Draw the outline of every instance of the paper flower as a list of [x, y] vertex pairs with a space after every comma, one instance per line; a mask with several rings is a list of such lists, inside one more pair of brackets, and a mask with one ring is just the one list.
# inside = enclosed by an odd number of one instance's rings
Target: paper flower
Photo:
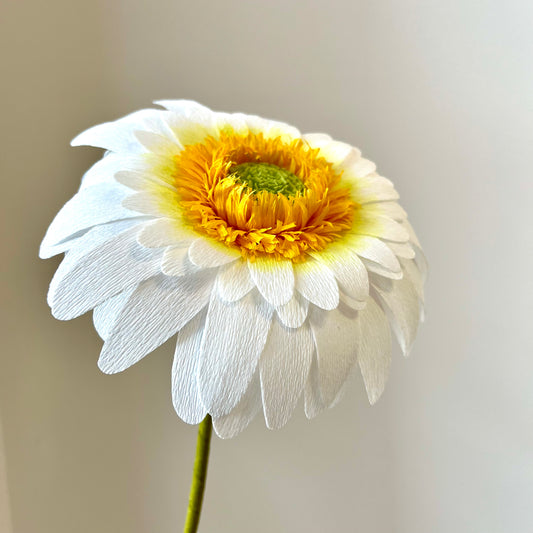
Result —
[[219, 437], [232, 437], [242, 430], [262, 408], [268, 428], [279, 428], [287, 422], [303, 393], [306, 416], [310, 418], [337, 401], [353, 368], [359, 366], [371, 404], [375, 402], [383, 392], [390, 361], [392, 328], [405, 355], [410, 350], [421, 316], [425, 264], [419, 244], [391, 182], [375, 173], [375, 165], [354, 148], [323, 134], [302, 134], [292, 126], [255, 116], [214, 112], [196, 102], [180, 100], [156, 102], [167, 110], [142, 110], [115, 121], [95, 126], [77, 136], [71, 144], [97, 146], [108, 151], [84, 176], [79, 192], [63, 207], [49, 228], [40, 250], [41, 258], [67, 252], [50, 285], [48, 300], [56, 319], [71, 319], [93, 309], [94, 326], [105, 342], [98, 363], [105, 373], [122, 372], [176, 334], [177, 338], [172, 373], [172, 398], [177, 413], [186, 423], [197, 424], [209, 413]]

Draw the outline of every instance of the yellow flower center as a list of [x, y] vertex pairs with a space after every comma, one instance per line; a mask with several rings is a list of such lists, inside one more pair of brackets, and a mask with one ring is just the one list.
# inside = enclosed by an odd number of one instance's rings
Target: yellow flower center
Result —
[[280, 137], [266, 139], [262, 133], [239, 134], [231, 130], [224, 130], [218, 137], [208, 136], [201, 143], [187, 145], [176, 157], [176, 169], [175, 183], [185, 217], [197, 231], [237, 249], [246, 257], [268, 254], [295, 261], [302, 260], [308, 250], [320, 251], [351, 228], [356, 205], [351, 197], [349, 188], [342, 185], [340, 173], [335, 172], [331, 164], [300, 138], [287, 142]]

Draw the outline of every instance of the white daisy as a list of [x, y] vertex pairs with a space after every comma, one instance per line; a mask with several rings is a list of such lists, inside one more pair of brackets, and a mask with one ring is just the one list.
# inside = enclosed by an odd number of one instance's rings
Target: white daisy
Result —
[[225, 439], [241, 432], [262, 408], [268, 428], [279, 428], [287, 422], [302, 394], [309, 419], [337, 401], [354, 366], [359, 366], [371, 404], [381, 396], [389, 370], [392, 328], [405, 355], [410, 350], [421, 316], [426, 262], [391, 181], [377, 174], [375, 165], [354, 148], [323, 134], [302, 134], [292, 126], [254, 116], [214, 112], [194, 101], [157, 101], [165, 110], [141, 110], [113, 122], [98, 125], [77, 136], [71, 144], [96, 146], [107, 150], [103, 158], [87, 171], [77, 194], [58, 212], [41, 245], [40, 256], [46, 258], [65, 251], [65, 257], [51, 283], [48, 300], [56, 319], [71, 319], [93, 309], [94, 325], [104, 342], [98, 365], [106, 374], [124, 371], [173, 336], [177, 336], [172, 375], [172, 397], [176, 412], [186, 423], [197, 424], [210, 413], [216, 433]]

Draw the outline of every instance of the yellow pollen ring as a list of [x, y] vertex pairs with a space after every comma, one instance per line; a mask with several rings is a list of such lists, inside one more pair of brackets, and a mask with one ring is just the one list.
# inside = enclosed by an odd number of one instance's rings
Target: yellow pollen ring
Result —
[[[241, 134], [226, 130], [217, 138], [208, 135], [201, 143], [187, 145], [176, 157], [176, 172], [175, 181], [184, 217], [196, 231], [240, 250], [243, 256], [253, 258], [258, 255], [272, 254], [278, 259], [303, 260], [307, 251], [319, 251], [342, 236], [352, 225], [356, 205], [351, 197], [349, 188], [342, 185], [340, 174], [334, 171], [331, 164], [300, 138], [287, 143], [280, 138], [265, 138], [262, 133]], [[254, 190], [238, 180], [232, 169], [247, 163], [259, 163], [276, 166], [291, 174], [304, 184], [290, 196], [265, 190]]]

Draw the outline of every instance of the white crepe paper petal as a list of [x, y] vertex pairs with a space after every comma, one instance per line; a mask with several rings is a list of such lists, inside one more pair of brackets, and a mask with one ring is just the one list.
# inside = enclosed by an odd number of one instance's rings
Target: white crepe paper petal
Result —
[[106, 300], [101, 304], [95, 307], [93, 311], [93, 320], [94, 326], [100, 337], [104, 340], [106, 340], [111, 332], [120, 313], [132, 294], [136, 289], [138, 285], [132, 285], [131, 287], [124, 290], [118, 294]]
[[276, 311], [279, 318], [284, 325], [290, 328], [300, 328], [306, 319], [310, 302], [298, 294], [296, 292], [289, 302], [276, 308]]
[[380, 180], [373, 180], [368, 183], [357, 183], [357, 195], [358, 203], [364, 206], [378, 202], [394, 201], [399, 199], [399, 195], [394, 187]]
[[325, 310], [335, 309], [339, 302], [339, 293], [338, 286], [332, 271], [327, 267], [317, 261], [310, 260], [304, 263], [299, 263], [295, 265], [296, 283], [296, 289], [310, 302]]
[[134, 134], [141, 145], [149, 152], [162, 155], [171, 155], [180, 151], [183, 147], [181, 143], [173, 136], [170, 138], [160, 134], [147, 131], [135, 131]]
[[203, 268], [212, 268], [230, 263], [240, 258], [241, 256], [239, 252], [233, 249], [223, 245], [215, 241], [202, 238], [200, 238], [193, 241], [189, 249], [189, 257], [192, 263]]
[[367, 300], [362, 301], [351, 298], [349, 295], [341, 291], [339, 293], [339, 299], [340, 303], [342, 303], [355, 310], [359, 310], [364, 309]]
[[390, 279], [394, 279], [398, 280], [403, 278], [403, 271], [392, 271], [384, 267], [380, 264], [374, 262], [363, 258], [363, 262], [368, 272], [374, 273], [379, 275]]
[[170, 217], [174, 214], [169, 210], [168, 203], [153, 193], [144, 191], [131, 194], [124, 198], [123, 203], [123, 207], [132, 211], [146, 215], [166, 218]]
[[186, 115], [173, 113], [167, 118], [167, 124], [174, 133], [181, 145], [185, 146], [201, 142], [205, 137], [210, 135], [216, 137], [218, 136], [218, 129], [216, 126], [215, 113], [205, 108], [190, 108]]
[[257, 257], [254, 261], [249, 261], [248, 265], [252, 279], [261, 294], [268, 302], [274, 306], [279, 306], [287, 303], [292, 297], [294, 289], [294, 275], [292, 262], [285, 260], [278, 261], [274, 258], [268, 257]]
[[360, 329], [360, 340], [358, 354], [358, 362], [365, 386], [370, 404], [375, 404], [383, 392], [388, 375], [391, 358], [391, 335], [386, 316], [380, 307], [373, 299], [369, 297], [365, 310], [359, 311]]
[[137, 244], [136, 239], [137, 228], [134, 227], [110, 239], [100, 246], [93, 249], [76, 261], [71, 263], [67, 257], [56, 273], [51, 283], [48, 298], [48, 302], [55, 317], [62, 320], [66, 320], [77, 317], [126, 288], [154, 275], [159, 271], [160, 255], [154, 255], [148, 252]]
[[47, 249], [50, 257], [58, 253], [66, 252], [65, 257], [59, 268], [65, 273], [80, 259], [96, 247], [100, 246], [113, 237], [133, 227], [141, 228], [146, 219], [139, 216], [139, 218], [126, 219], [96, 226], [83, 233], [80, 233], [78, 237], [66, 240], [59, 244]]
[[363, 302], [368, 297], [369, 285], [367, 271], [363, 263], [356, 253], [344, 246], [339, 246], [331, 245], [328, 249], [321, 253], [315, 253], [311, 254], [314, 258], [328, 266], [333, 272], [342, 290], [352, 298]]
[[358, 177], [364, 177], [376, 170], [376, 165], [371, 161], [364, 158], [360, 158], [351, 165], [349, 170]]
[[169, 276], [185, 276], [194, 273], [200, 269], [191, 263], [188, 256], [188, 249], [186, 248], [175, 246], [171, 246], [166, 248], [163, 254], [161, 265], [161, 269], [163, 273]]
[[318, 381], [322, 400], [326, 406], [330, 405], [335, 399], [357, 360], [357, 352], [360, 336], [358, 316], [358, 312], [342, 304], [337, 308], [327, 313], [313, 306], [310, 312], [310, 322], [316, 344], [318, 368]]
[[230, 414], [219, 417], [213, 419], [213, 427], [218, 436], [223, 439], [227, 439], [235, 437], [246, 428], [261, 409], [261, 389], [259, 377], [259, 372], [256, 372], [250, 383], [246, 392], [236, 407], [232, 410]]
[[364, 208], [366, 214], [374, 213], [378, 215], [386, 216], [395, 220], [399, 222], [403, 222], [407, 218], [407, 214], [403, 208], [397, 203], [392, 201], [382, 201], [365, 205]]
[[263, 301], [255, 291], [236, 302], [230, 303], [223, 302], [214, 291], [211, 297], [207, 314], [205, 330], [200, 351], [200, 364], [198, 378], [202, 402], [214, 418], [229, 414], [238, 403], [245, 392], [255, 371], [269, 332], [273, 308]]
[[139, 284], [120, 314], [102, 350], [98, 363], [101, 370], [110, 374], [120, 372], [134, 364], [163, 343], [188, 323], [207, 303], [213, 282], [207, 273], [199, 273], [184, 279], [177, 279], [160, 274]]
[[195, 111], [199, 112], [198, 111], [210, 114], [211, 110], [195, 101], [191, 100], [183, 99], [178, 99], [174, 100], [157, 100], [153, 103], [162, 106], [178, 115], [182, 115], [188, 117]]
[[159, 218], [149, 222], [143, 226], [138, 235], [137, 240], [143, 246], [149, 248], [156, 248], [179, 245], [188, 247], [192, 242], [190, 238], [192, 233], [181, 227], [177, 221], [169, 218]]
[[389, 280], [378, 276], [372, 277], [372, 285], [377, 294], [377, 299], [386, 313], [404, 355], [407, 356], [410, 351], [416, 335], [419, 323], [420, 313], [419, 301], [416, 289], [411, 281], [405, 276], [400, 280]]
[[322, 412], [326, 407], [322, 399], [319, 384], [318, 365], [316, 351], [313, 355], [308, 377], [304, 390], [304, 410], [307, 418], [312, 419]]
[[120, 170], [115, 173], [114, 178], [117, 182], [131, 189], [138, 191], [143, 191], [158, 187], [161, 188], [166, 188], [175, 192], [176, 188], [175, 186], [166, 182], [159, 178], [159, 176], [152, 174], [151, 169], [143, 169], [135, 170]]
[[277, 320], [273, 320], [268, 339], [259, 363], [263, 406], [266, 423], [269, 428], [276, 429], [285, 425], [291, 416], [304, 388], [311, 363], [314, 349], [314, 341], [309, 327], [305, 326], [295, 329], [286, 327]]
[[400, 243], [388, 242], [387, 245], [391, 250], [398, 258], [413, 259], [415, 256], [415, 252], [409, 243]]
[[105, 183], [114, 183], [116, 173], [128, 170], [138, 170], [144, 167], [140, 160], [131, 156], [124, 156], [110, 152], [94, 164], [84, 175], [80, 186], [80, 190]]
[[301, 137], [313, 148], [319, 148], [322, 156], [336, 165], [341, 165], [350, 166], [360, 159], [361, 155], [359, 150], [346, 143], [333, 140], [329, 135], [318, 133], [306, 134]]
[[206, 310], [199, 313], [194, 317], [178, 332], [172, 368], [172, 399], [175, 411], [181, 419], [190, 424], [198, 424], [205, 418], [207, 412], [201, 401], [199, 393], [197, 379], [199, 360], [199, 352], [205, 324]]
[[81, 232], [94, 226], [122, 219], [138, 217], [139, 213], [124, 208], [121, 203], [128, 191], [118, 185], [102, 183], [82, 190], [64, 205], [51, 224], [41, 245], [40, 258], [48, 257], [48, 250], [53, 246], [69, 238], [76, 237]]
[[221, 299], [227, 302], [234, 302], [239, 300], [245, 296], [255, 287], [249, 271], [246, 260], [237, 260], [220, 268], [217, 277], [217, 285], [218, 293]]
[[363, 209], [360, 214], [358, 214], [355, 232], [361, 235], [366, 235], [380, 238], [395, 242], [407, 242], [409, 239], [409, 234], [403, 225], [388, 217], [380, 215], [375, 215], [371, 213], [366, 214]]
[[145, 151], [134, 135], [135, 130], [143, 129], [147, 128], [151, 131], [159, 129], [161, 122], [161, 112], [151, 109], [145, 109], [130, 114], [116, 121], [103, 123], [90, 128], [79, 134], [71, 143], [72, 146], [81, 146], [85, 145], [103, 148], [114, 152], [133, 153], [139, 153]]
[[401, 261], [402, 268], [404, 272], [404, 276], [408, 278], [411, 282], [417, 294], [419, 300], [423, 303], [425, 298], [424, 297], [424, 283], [420, 272], [415, 262], [416, 261], [412, 261], [403, 259]]
[[384, 242], [376, 238], [362, 235], [354, 238], [350, 241], [351, 248], [362, 258], [382, 266], [385, 269], [395, 273], [401, 273], [401, 266], [398, 260], [390, 248]]

